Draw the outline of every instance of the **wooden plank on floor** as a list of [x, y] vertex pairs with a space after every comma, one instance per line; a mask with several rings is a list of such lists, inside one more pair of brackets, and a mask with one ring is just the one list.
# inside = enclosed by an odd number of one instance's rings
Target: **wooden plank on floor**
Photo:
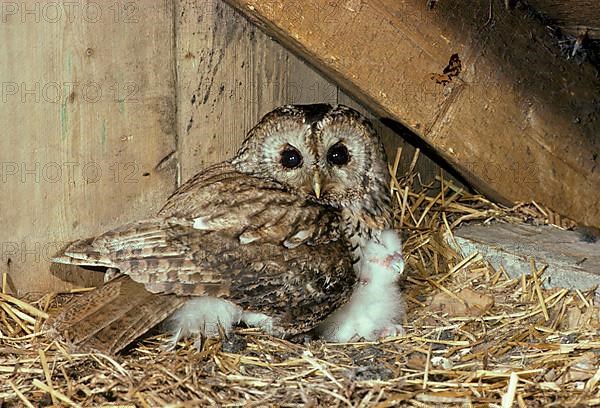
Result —
[[600, 108], [597, 98], [600, 82], [593, 67], [588, 64], [579, 65], [563, 58], [543, 26], [524, 11], [489, 6], [494, 2], [473, 2], [466, 11], [464, 2], [457, 0], [437, 1], [432, 10], [421, 0], [398, 1], [286, 0], [227, 0], [288, 47], [304, 57], [376, 113], [400, 122], [412, 130], [449, 162], [476, 188], [493, 199], [507, 203], [534, 200], [584, 224], [600, 225], [600, 174], [598, 167], [600, 156]]
[[532, 275], [531, 258], [535, 260], [537, 270], [547, 264], [547, 269], [542, 273], [546, 287], [564, 287], [572, 289], [588, 290], [595, 287], [600, 296], [600, 242], [585, 242], [578, 232], [564, 230], [551, 226], [542, 226], [507, 224], [478, 225], [474, 224], [464, 226], [454, 231], [454, 235], [458, 248], [454, 244], [454, 240], [448, 239], [449, 243], [466, 256], [478, 251], [497, 271], [501, 265], [512, 278], [518, 278], [522, 275]]

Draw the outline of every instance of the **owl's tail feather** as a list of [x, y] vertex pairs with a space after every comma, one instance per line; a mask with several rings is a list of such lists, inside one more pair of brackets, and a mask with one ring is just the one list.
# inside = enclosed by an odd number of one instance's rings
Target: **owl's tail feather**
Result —
[[49, 331], [49, 336], [64, 341], [72, 352], [98, 352], [110, 354], [117, 353], [139, 337], [164, 320], [182, 306], [187, 301], [185, 297], [168, 296], [152, 294], [144, 289], [144, 285], [135, 282], [126, 276], [121, 276], [107, 283], [98, 289], [84, 294], [72, 300], [55, 316], [50, 318], [44, 325], [44, 329]]
[[52, 262], [64, 264], [68, 264], [82, 266], [96, 266], [113, 267], [114, 263], [103, 253], [98, 250], [94, 245], [94, 238], [89, 238], [87, 239], [79, 240], [72, 243], [64, 249], [63, 254], [59, 256], [52, 258]]

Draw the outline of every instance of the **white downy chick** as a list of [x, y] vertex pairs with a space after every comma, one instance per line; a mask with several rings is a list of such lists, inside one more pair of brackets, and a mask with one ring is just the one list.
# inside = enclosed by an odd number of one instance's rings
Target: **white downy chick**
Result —
[[249, 327], [258, 327], [271, 334], [273, 330], [273, 320], [269, 316], [259, 313], [245, 311], [233, 302], [215, 297], [204, 296], [191, 298], [179, 309], [174, 313], [163, 323], [163, 327], [173, 334], [166, 348], [170, 350], [174, 349], [178, 341], [182, 338], [195, 337], [194, 346], [200, 351], [202, 336], [211, 338], [220, 336], [221, 332], [226, 335], [230, 334], [234, 326], [243, 321]]
[[361, 338], [370, 341], [385, 337], [400, 335], [404, 333], [403, 327], [399, 324], [404, 314], [404, 301], [398, 285], [398, 281], [404, 270], [404, 262], [402, 256], [401, 240], [396, 230], [385, 230], [380, 233], [379, 242], [375, 239], [371, 239], [362, 246], [362, 255], [357, 267], [359, 281], [351, 297], [347, 303], [324, 320], [316, 329], [316, 334], [328, 341], [337, 342], [347, 342], [357, 340]]

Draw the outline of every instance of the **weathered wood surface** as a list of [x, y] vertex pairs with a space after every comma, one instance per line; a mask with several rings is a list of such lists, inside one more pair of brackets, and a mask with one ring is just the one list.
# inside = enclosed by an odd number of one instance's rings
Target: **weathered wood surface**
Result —
[[577, 232], [562, 230], [555, 227], [506, 224], [495, 224], [493, 225], [470, 225], [457, 229], [454, 233], [454, 239], [447, 238], [448, 242], [467, 257], [476, 251], [497, 270], [502, 266], [511, 278], [532, 274], [531, 258], [533, 258], [538, 270], [547, 265], [542, 277], [545, 287], [563, 287], [573, 289], [588, 290], [595, 287], [600, 296], [600, 241], [592, 243], [584, 242]]
[[0, 27], [0, 73], [3, 99], [0, 111], [0, 171], [2, 195], [0, 202], [0, 272], [8, 272], [9, 289], [21, 292], [66, 290], [71, 282], [76, 286], [87, 286], [101, 281], [99, 274], [80, 270], [57, 270], [55, 276], [49, 272], [50, 258], [68, 241], [96, 234], [125, 222], [155, 212], [175, 185], [175, 172], [164, 159], [175, 149], [175, 100], [172, 22], [172, 3], [54, 2], [6, 2], [2, 7]]
[[[456, 168], [480, 191], [497, 200], [509, 203], [524, 200], [536, 200], [565, 215], [587, 224], [600, 225], [600, 175], [598, 164], [600, 157], [600, 106], [598, 99], [600, 80], [591, 66], [574, 64], [562, 58], [542, 26], [522, 11], [495, 7], [490, 17], [489, 2], [471, 2], [466, 11], [464, 2], [457, 0], [440, 1], [430, 10], [425, 1], [360, 0], [309, 0], [300, 2], [292, 0], [226, 0], [263, 28], [332, 78], [378, 114], [400, 121], [419, 135]], [[444, 85], [438, 82], [453, 53], [458, 54], [462, 67], [460, 74]]]
[[[248, 131], [265, 113], [278, 106], [290, 103], [341, 103], [353, 107], [371, 118], [384, 143], [390, 160], [394, 159], [397, 147], [402, 147], [403, 151], [398, 173], [407, 172], [414, 153], [414, 147], [407, 143], [395, 132], [380, 122], [378, 118], [323, 76], [271, 38], [221, 0], [201, 1], [185, 0], [178, 2], [176, 28], [177, 32], [178, 130], [180, 144], [179, 155], [182, 167], [181, 180], [185, 180], [207, 165], [232, 157]], [[420, 171], [423, 182], [428, 182], [440, 173], [440, 167], [424, 155], [420, 155], [416, 168]]]
[[[185, 0], [177, 2], [176, 23], [177, 36], [178, 120], [177, 128], [180, 142], [179, 155], [182, 168], [181, 177], [183, 181], [207, 165], [232, 157], [250, 128], [267, 112], [280, 105], [291, 103], [341, 103], [354, 107], [372, 119], [385, 144], [390, 160], [394, 158], [397, 147], [402, 146], [403, 150], [400, 172], [408, 170], [414, 149], [368, 111], [335, 85], [267, 35], [221, 0], [202, 1]], [[439, 166], [422, 154], [417, 167], [426, 182], [439, 175]]]
[[337, 99], [337, 88], [250, 23], [221, 0], [177, 1], [178, 8], [176, 25], [177, 35], [178, 116], [179, 154], [182, 168], [181, 181], [185, 180], [207, 165], [230, 158], [235, 154], [249, 129], [267, 112], [280, 105], [288, 103], [309, 103], [318, 101], [335, 103]]
[[582, 34], [587, 32], [588, 37], [592, 39], [600, 39], [600, 3], [596, 0], [571, 0], [567, 1], [561, 0], [528, 0], [529, 5], [558, 25], [563, 32], [575, 36]]

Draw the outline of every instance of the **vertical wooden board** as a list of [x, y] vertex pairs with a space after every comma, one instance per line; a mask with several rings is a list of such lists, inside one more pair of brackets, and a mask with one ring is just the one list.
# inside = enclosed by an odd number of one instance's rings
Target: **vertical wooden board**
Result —
[[[338, 87], [323, 76], [306, 63], [290, 52], [286, 50], [287, 65], [285, 68], [286, 89], [287, 89], [285, 103], [303, 104], [310, 103], [327, 103], [334, 104], [338, 103]], [[256, 28], [262, 35], [264, 35], [260, 29]], [[278, 43], [274, 43], [279, 47], [282, 47]]]
[[324, 102], [335, 103], [337, 99], [337, 88], [307, 65], [270, 38], [221, 0], [179, 0], [176, 15], [178, 99], [178, 132], [180, 140], [179, 155], [182, 167], [180, 183], [208, 165], [234, 156], [249, 129], [267, 112], [278, 106], [289, 103], [309, 103]]
[[154, 3], [139, 1], [111, 3], [85, 1], [79, 2], [6, 2], [2, 4], [0, 35], [3, 45], [0, 49], [0, 71], [2, 79], [2, 106], [0, 120], [3, 136], [0, 140], [0, 173], [3, 195], [0, 205], [1, 272], [8, 270], [11, 288], [19, 292], [65, 290], [72, 283], [76, 286], [97, 283], [100, 277], [94, 272], [56, 270], [56, 275], [49, 273], [50, 258], [69, 241], [99, 233], [117, 225], [155, 212], [175, 185], [175, 174], [168, 159], [175, 148], [175, 96], [173, 60], [172, 4], [170, 0]]

